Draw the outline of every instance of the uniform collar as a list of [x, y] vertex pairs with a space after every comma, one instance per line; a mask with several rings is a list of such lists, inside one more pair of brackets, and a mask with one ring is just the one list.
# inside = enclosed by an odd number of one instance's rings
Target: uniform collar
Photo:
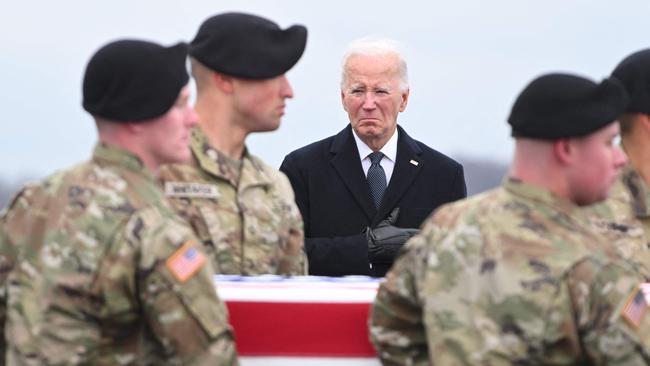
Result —
[[552, 209], [557, 210], [577, 219], [584, 218], [577, 205], [565, 198], [556, 195], [549, 190], [545, 188], [529, 184], [517, 179], [509, 177], [505, 177], [503, 184], [503, 187], [513, 195], [525, 198], [539, 203]]
[[129, 151], [116, 146], [103, 143], [98, 143], [95, 145], [92, 160], [100, 164], [105, 164], [118, 166], [143, 175], [155, 181], [155, 176], [150, 170], [145, 167], [141, 159], [133, 153]]
[[647, 185], [643, 179], [634, 169], [631, 164], [627, 163], [623, 168], [621, 174], [621, 181], [629, 193], [632, 198], [632, 205], [636, 218], [646, 218], [650, 217], [650, 209], [649, 205], [650, 201], [650, 191]]
[[227, 181], [232, 185], [240, 188], [252, 185], [271, 185], [270, 180], [264, 172], [262, 164], [249, 153], [246, 147], [243, 153], [241, 170], [238, 182], [237, 175], [230, 171], [225, 161], [228, 157], [209, 144], [206, 134], [197, 126], [192, 128], [190, 138], [190, 146], [194, 157], [199, 167], [213, 176], [220, 178]]

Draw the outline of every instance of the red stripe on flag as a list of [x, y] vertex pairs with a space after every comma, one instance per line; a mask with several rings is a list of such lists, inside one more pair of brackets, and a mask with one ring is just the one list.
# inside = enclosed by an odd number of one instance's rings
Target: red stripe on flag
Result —
[[245, 356], [298, 356], [363, 357], [374, 356], [375, 352], [368, 339], [368, 318], [370, 303], [294, 303], [226, 301], [230, 315], [230, 322], [234, 328], [238, 353]]

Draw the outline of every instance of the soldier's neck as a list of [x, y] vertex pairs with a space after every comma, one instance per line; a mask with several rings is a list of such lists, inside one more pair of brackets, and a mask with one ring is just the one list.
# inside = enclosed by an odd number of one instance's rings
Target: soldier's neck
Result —
[[626, 153], [629, 161], [634, 170], [641, 176], [647, 185], [650, 185], [650, 163], [650, 146], [647, 146], [647, 143], [632, 143], [629, 141], [623, 140], [623, 146]]
[[219, 111], [215, 110], [208, 111], [206, 110], [200, 110], [197, 105], [197, 111], [199, 115], [199, 126], [206, 136], [211, 146], [232, 159], [237, 160], [241, 160], [245, 147], [245, 140], [248, 133], [245, 129], [241, 128], [240, 124], [233, 120], [232, 115], [226, 110]]
[[148, 145], [135, 137], [128, 134], [126, 129], [122, 129], [112, 133], [100, 132], [98, 136], [98, 139], [100, 143], [116, 147], [129, 152], [133, 154], [139, 158], [144, 166], [157, 177], [159, 169], [162, 164], [156, 157], [156, 154], [148, 146]]
[[552, 150], [553, 148], [551, 143], [527, 139], [517, 139], [515, 146], [515, 153], [508, 173], [510, 177], [534, 186], [543, 188], [562, 198], [571, 199], [570, 188], [565, 174], [553, 155]]

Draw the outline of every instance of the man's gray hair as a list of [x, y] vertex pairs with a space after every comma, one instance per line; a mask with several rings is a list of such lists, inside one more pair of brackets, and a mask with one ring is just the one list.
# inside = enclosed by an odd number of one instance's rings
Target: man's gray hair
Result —
[[343, 90], [344, 85], [347, 78], [347, 63], [352, 56], [359, 55], [376, 56], [393, 55], [398, 58], [398, 70], [400, 81], [400, 89], [402, 92], [409, 89], [407, 64], [401, 52], [401, 44], [394, 40], [385, 38], [366, 37], [356, 40], [350, 43], [343, 57], [342, 64], [341, 89]]

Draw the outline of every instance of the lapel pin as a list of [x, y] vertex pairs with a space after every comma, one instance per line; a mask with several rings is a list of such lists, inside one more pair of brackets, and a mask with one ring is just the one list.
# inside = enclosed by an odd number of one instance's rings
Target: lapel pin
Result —
[[411, 158], [410, 162], [412, 165], [417, 166], [420, 164], [416, 161], [412, 159]]

